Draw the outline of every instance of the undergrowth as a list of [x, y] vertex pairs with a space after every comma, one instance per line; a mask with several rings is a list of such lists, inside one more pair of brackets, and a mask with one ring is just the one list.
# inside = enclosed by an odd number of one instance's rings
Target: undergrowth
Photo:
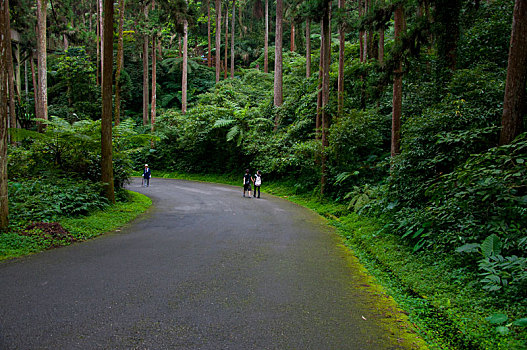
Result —
[[[527, 349], [527, 333], [524, 325], [527, 308], [526, 302], [510, 303], [486, 292], [481, 287], [478, 276], [465, 267], [460, 266], [447, 257], [429, 254], [426, 250], [415, 252], [395, 235], [387, 233], [381, 219], [363, 216], [350, 212], [346, 205], [320, 198], [314, 193], [299, 193], [292, 183], [285, 181], [280, 182], [267, 182], [262, 185], [262, 192], [282, 197], [313, 210], [328, 219], [329, 223], [336, 227], [338, 232], [368, 270], [390, 293], [394, 298], [408, 313], [410, 318], [431, 348], [442, 349]], [[158, 176], [162, 177], [230, 184], [238, 186], [241, 181], [232, 176], [167, 173], [158, 172]], [[496, 315], [504, 315], [509, 322], [500, 323]], [[503, 333], [501, 327], [505, 327], [509, 330]]]
[[151, 204], [151, 200], [142, 194], [128, 191], [129, 201], [119, 202], [112, 206], [108, 206], [104, 209], [95, 210], [84, 216], [64, 218], [58, 217], [58, 222], [48, 223], [43, 222], [31, 223], [24, 227], [14, 227], [10, 231], [0, 234], [0, 261], [23, 256], [35, 253], [52, 248], [69, 245], [75, 242], [83, 241], [120, 227], [126, 224], [148, 209]]

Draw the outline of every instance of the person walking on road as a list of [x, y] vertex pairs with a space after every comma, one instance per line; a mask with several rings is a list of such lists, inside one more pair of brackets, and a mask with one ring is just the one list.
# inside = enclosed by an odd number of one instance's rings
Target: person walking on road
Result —
[[[262, 176], [260, 171], [259, 169], [255, 175], [254, 182], [254, 197], [260, 198], [260, 189], [262, 181]], [[258, 195], [257, 197], [257, 193], [258, 191]]]
[[149, 187], [149, 182], [151, 175], [151, 171], [147, 164], [146, 163], [144, 168], [143, 175], [143, 186], [145, 187]]
[[250, 174], [249, 173], [249, 169], [246, 169], [245, 174], [243, 177], [243, 197], [245, 197], [245, 194], [247, 190], [249, 193], [249, 198], [251, 198], [251, 182], [254, 182], [254, 180]]

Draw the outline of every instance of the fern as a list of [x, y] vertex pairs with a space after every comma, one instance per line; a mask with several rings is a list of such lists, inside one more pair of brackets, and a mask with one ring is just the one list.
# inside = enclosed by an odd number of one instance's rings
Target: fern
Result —
[[[235, 125], [228, 131], [227, 136], [227, 141], [231, 141], [238, 135], [243, 133], [240, 133], [240, 129], [238, 125]], [[239, 139], [238, 144], [240, 141]]]
[[230, 126], [235, 123], [236, 123], [236, 120], [232, 119], [219, 119], [214, 123], [213, 128], [220, 128], [228, 126]]

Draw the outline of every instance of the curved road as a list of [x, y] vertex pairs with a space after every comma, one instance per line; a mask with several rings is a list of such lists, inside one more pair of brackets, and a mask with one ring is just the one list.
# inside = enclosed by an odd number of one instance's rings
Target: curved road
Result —
[[401, 335], [382, 326], [385, 312], [376, 306], [375, 295], [361, 287], [365, 278], [354, 270], [354, 264], [334, 233], [317, 214], [289, 202], [264, 194], [261, 199], [241, 198], [241, 187], [173, 180], [152, 179], [150, 188], [142, 188], [138, 178], [128, 188], [152, 197], [154, 206], [147, 214], [119, 231], [89, 241], [0, 264], [0, 349], [393, 349], [402, 347], [396, 339]]

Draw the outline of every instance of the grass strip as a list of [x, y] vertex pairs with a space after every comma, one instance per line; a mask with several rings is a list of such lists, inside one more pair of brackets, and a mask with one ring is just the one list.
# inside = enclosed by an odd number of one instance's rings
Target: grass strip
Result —
[[72, 234], [82, 240], [85, 240], [116, 229], [123, 226], [134, 219], [139, 215], [143, 213], [151, 206], [152, 202], [149, 198], [142, 194], [130, 191], [128, 191], [130, 198], [130, 202], [118, 203], [104, 210], [98, 211], [89, 216], [77, 218], [67, 218], [60, 221], [61, 225]]

